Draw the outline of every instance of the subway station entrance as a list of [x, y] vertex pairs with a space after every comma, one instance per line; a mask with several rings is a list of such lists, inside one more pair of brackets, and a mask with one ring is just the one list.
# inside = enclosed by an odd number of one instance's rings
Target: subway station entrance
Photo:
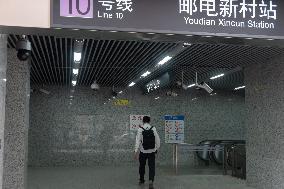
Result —
[[211, 1], [136, 1], [132, 0], [120, 1], [61, 0], [50, 2], [50, 28], [0, 26], [0, 98], [1, 110], [0, 119], [1, 133], [2, 188], [40, 189], [119, 188], [123, 189], [148, 188], [148, 165], [146, 165], [145, 185], [139, 185], [139, 161], [134, 159], [135, 142], [138, 128], [143, 125], [143, 117], [149, 116], [151, 120], [150, 124], [155, 127], [160, 139], [160, 146], [155, 157], [156, 164], [155, 189], [193, 188], [198, 189], [242, 189], [283, 188], [283, 129], [282, 125], [283, 103], [284, 61], [283, 25], [280, 12], [283, 3], [272, 1], [252, 1], [248, 3], [241, 1]]

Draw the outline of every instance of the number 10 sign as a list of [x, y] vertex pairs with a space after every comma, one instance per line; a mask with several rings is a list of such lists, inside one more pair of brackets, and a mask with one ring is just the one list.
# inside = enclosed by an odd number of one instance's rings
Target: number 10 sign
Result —
[[165, 115], [165, 142], [168, 143], [175, 144], [180, 143], [184, 143], [184, 116], [171, 116], [167, 115], [166, 117]]

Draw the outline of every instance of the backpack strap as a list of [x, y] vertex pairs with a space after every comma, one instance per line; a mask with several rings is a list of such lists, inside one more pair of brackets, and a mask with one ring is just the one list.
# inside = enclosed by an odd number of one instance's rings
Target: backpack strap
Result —
[[151, 130], [155, 127], [153, 125], [149, 130]]
[[145, 129], [143, 127], [139, 126], [139, 128], [143, 129], [145, 132]]

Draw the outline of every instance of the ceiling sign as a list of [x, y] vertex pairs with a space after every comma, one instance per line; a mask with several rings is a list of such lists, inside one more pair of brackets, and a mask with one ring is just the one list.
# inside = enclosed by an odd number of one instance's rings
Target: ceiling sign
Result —
[[117, 106], [128, 106], [130, 104], [129, 100], [125, 99], [117, 99], [114, 101], [114, 105]]
[[278, 38], [284, 38], [284, 11], [280, 11], [284, 6], [284, 1], [276, 0], [53, 0], [51, 8], [51, 27], [107, 30], [130, 31], [182, 34], [221, 35], [227, 34], [229, 36], [255, 36], [264, 37], [268, 36]]
[[168, 85], [169, 83], [170, 85], [170, 76], [168, 72], [164, 74], [158, 78], [155, 79], [146, 84], [143, 88], [143, 89], [146, 94], [154, 91], [164, 87]]

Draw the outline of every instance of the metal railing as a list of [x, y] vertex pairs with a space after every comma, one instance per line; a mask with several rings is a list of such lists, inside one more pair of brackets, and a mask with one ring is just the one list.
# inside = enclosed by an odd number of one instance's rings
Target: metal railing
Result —
[[198, 144], [198, 145], [184, 143], [178, 144], [173, 144], [173, 167], [176, 174], [178, 172], [178, 168], [179, 160], [178, 162], [179, 155], [178, 151], [182, 148], [184, 150], [185, 148], [187, 152], [200, 152], [207, 153], [209, 154], [210, 152], [214, 153], [219, 152], [223, 153], [223, 161], [221, 165], [222, 166], [223, 166], [223, 175], [227, 175], [229, 171], [231, 171], [231, 175], [238, 178], [245, 179], [246, 177], [246, 154], [245, 143], [236, 143], [232, 142], [232, 143], [225, 144], [213, 146], [207, 145]]

